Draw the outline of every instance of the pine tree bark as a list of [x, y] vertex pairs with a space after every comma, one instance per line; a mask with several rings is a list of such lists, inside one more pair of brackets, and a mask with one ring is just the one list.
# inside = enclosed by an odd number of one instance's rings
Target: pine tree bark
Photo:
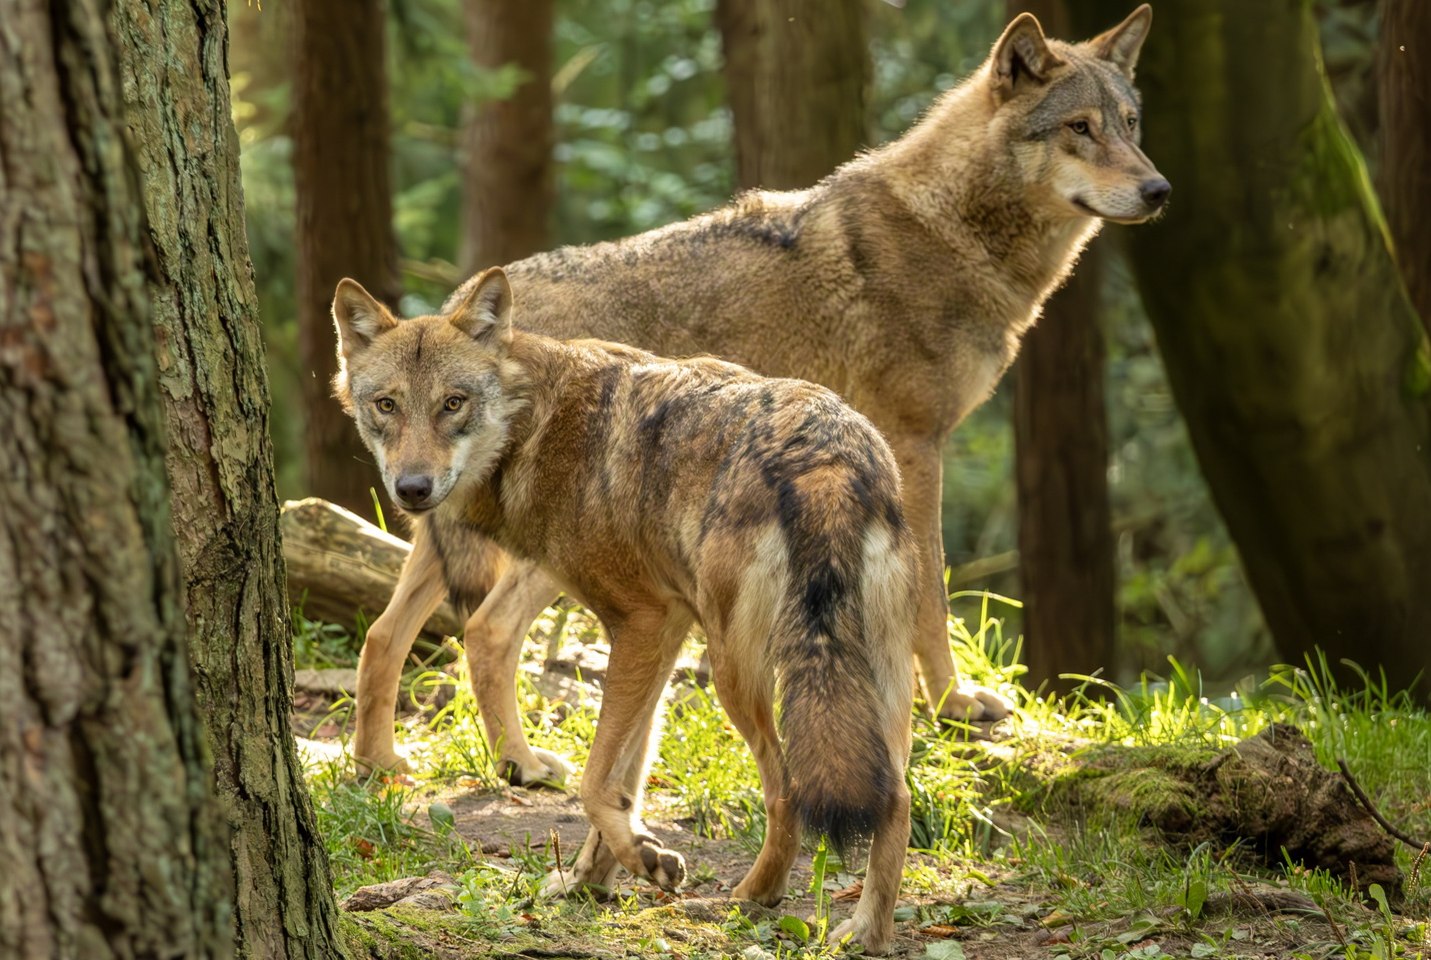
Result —
[[66, 0], [0, 0], [0, 258], [0, 567], [0, 812], [0, 956], [18, 958], [231, 957], [231, 879], [223, 820], [214, 800], [186, 651], [180, 562], [174, 545], [164, 464], [165, 442], [135, 163], [126, 143], [120, 72], [107, 3]]
[[385, 5], [383, 0], [306, 0], [294, 6], [293, 67], [293, 132], [296, 199], [297, 303], [309, 493], [335, 502], [368, 519], [374, 515], [370, 491], [377, 473], [353, 426], [332, 395], [330, 382], [336, 368], [336, 343], [330, 311], [334, 289], [341, 278], [352, 277], [393, 308], [401, 293], [396, 241], [392, 226], [389, 113], [385, 53]]
[[[1114, 547], [1107, 475], [1109, 445], [1104, 387], [1106, 352], [1100, 325], [1102, 238], [1087, 249], [1068, 283], [1045, 304], [1040, 322], [1024, 338], [1014, 379], [1015, 471], [1018, 496], [1018, 530], [1025, 661], [1031, 686], [1047, 682], [1050, 689], [1066, 691], [1076, 684], [1059, 678], [1064, 674], [1090, 674], [1114, 663], [1116, 628]], [[1035, 13], [1050, 36], [1070, 38], [1080, 35], [1072, 23], [1065, 0], [1011, 0], [1007, 5], [1009, 19], [1024, 11]]]
[[302, 777], [289, 724], [292, 695], [291, 637], [269, 434], [269, 400], [258, 314], [244, 223], [236, 133], [231, 119], [224, 4], [155, 0], [145, 5], [118, 3], [113, 18], [122, 61], [128, 125], [140, 168], [149, 260], [148, 279], [168, 435], [167, 466], [186, 598], [189, 644], [199, 706], [207, 720], [217, 793], [232, 831], [233, 918], [242, 957], [286, 959], [341, 957], [328, 863]]
[[1383, 0], [1378, 59], [1378, 99], [1380, 118], [1381, 154], [1377, 185], [1403, 279], [1411, 299], [1427, 329], [1431, 331], [1431, 170], [1426, 162], [1431, 155], [1431, 37], [1431, 5], [1421, 0]]
[[548, 226], [554, 198], [552, 152], [554, 143], [553, 102], [551, 91], [553, 0], [525, 0], [521, 4], [502, 0], [464, 0], [465, 17], [472, 58], [478, 68], [491, 71], [512, 63], [526, 75], [509, 98], [478, 104], [464, 129], [463, 245], [459, 262], [465, 276], [492, 265], [509, 263], [548, 247]]
[[[1216, 504], [1226, 520], [1282, 656], [1296, 664], [1315, 643], [1333, 660], [1348, 658], [1404, 684], [1431, 668], [1431, 479], [1431, 351], [1387, 245], [1384, 223], [1358, 153], [1340, 124], [1319, 67], [1318, 35], [1309, 0], [1280, 0], [1251, 14], [1237, 0], [1163, 0], [1139, 66], [1147, 147], [1180, 195], [1161, 222], [1140, 229], [1130, 254], [1173, 390]], [[1088, 7], [1115, 22], [1125, 5], [1102, 0]]]
[[809, 187], [854, 155], [866, 139], [866, 97], [872, 71], [866, 41], [866, 12], [861, 0], [718, 0], [715, 17], [723, 39], [727, 93], [734, 121], [738, 179], [742, 188], [793, 189]]
[[1067, 284], [1046, 303], [1040, 322], [1024, 339], [1015, 375], [1015, 470], [1018, 498], [1019, 567], [1022, 587], [1024, 652], [1031, 687], [1047, 682], [1051, 690], [1067, 691], [1077, 682], [1059, 679], [1064, 674], [1086, 675], [1114, 664], [1116, 627], [1114, 547], [1107, 475], [1109, 447], [1104, 388], [1106, 350], [1098, 319], [1100, 308], [1102, 241], [1094, 241]]

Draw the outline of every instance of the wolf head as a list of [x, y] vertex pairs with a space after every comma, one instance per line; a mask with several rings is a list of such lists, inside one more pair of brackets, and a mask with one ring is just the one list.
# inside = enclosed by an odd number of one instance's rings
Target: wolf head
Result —
[[485, 481], [505, 446], [512, 417], [522, 404], [513, 394], [521, 373], [506, 357], [512, 337], [510, 286], [501, 268], [484, 272], [463, 302], [449, 314], [398, 320], [354, 280], [344, 279], [338, 284], [332, 309], [338, 336], [338, 371], [334, 379], [335, 392], [377, 460], [386, 487], [394, 502], [412, 514], [436, 508], [460, 483]]
[[1152, 20], [1151, 7], [1144, 3], [1116, 27], [1088, 41], [1072, 44], [1046, 38], [1036, 18], [1026, 12], [1013, 20], [996, 43], [984, 68], [984, 80], [995, 103], [992, 122], [1007, 143], [1031, 200], [1053, 213], [1071, 213], [1128, 223], [1144, 221], [1160, 212], [1172, 188], [1140, 148], [1140, 98], [1133, 85], [1135, 65]]

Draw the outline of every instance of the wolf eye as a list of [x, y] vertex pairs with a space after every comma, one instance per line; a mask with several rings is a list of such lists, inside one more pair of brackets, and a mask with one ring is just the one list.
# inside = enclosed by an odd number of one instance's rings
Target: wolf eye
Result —
[[379, 412], [386, 414], [390, 414], [394, 412], [396, 408], [396, 403], [390, 398], [384, 397], [377, 400], [375, 405]]
[[1135, 116], [1129, 116], [1127, 119], [1127, 125], [1130, 130], [1135, 129], [1138, 123], [1138, 118]]
[[1072, 121], [1068, 126], [1077, 134], [1083, 136], [1089, 135], [1090, 131], [1089, 123], [1085, 120]]
[[455, 412], [461, 409], [464, 399], [458, 396], [451, 396], [446, 399], [444, 403], [444, 409], [449, 412]]

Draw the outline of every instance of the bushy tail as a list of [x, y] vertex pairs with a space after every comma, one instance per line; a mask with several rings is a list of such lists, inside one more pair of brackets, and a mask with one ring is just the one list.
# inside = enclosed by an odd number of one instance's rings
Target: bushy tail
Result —
[[912, 702], [912, 642], [916, 602], [914, 558], [907, 531], [878, 524], [862, 531], [832, 531], [792, 546], [792, 588], [782, 613], [774, 648], [789, 796], [808, 830], [823, 832], [843, 859], [846, 851], [872, 834], [887, 819], [904, 776]]

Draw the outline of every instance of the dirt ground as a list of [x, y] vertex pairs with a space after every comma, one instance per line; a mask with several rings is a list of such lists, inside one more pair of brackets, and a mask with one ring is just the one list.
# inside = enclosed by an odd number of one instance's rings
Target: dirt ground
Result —
[[[1016, 863], [961, 865], [960, 870], [980, 878], [954, 882], [949, 868], [911, 851], [907, 874], [934, 871], [934, 882], [904, 885], [892, 956], [903, 958], [1002, 960], [1043, 957], [1252, 957], [1279, 958], [1332, 956], [1339, 936], [1312, 902], [1270, 883], [1251, 882], [1235, 893], [1209, 899], [1200, 926], [1182, 924], [1178, 907], [1099, 923], [1076, 924], [1011, 880]], [[516, 788], [494, 790], [456, 785], [432, 799], [452, 808], [456, 830], [471, 850], [499, 865], [516, 866], [522, 861], [552, 856], [556, 842], [563, 863], [575, 858], [587, 831], [579, 800], [573, 792]], [[664, 806], [659, 792], [647, 799], [646, 816], [649, 831], [686, 857], [688, 882], [674, 897], [626, 878], [618, 900], [636, 894], [642, 907], [719, 931], [734, 904], [728, 896], [753, 861], [755, 851], [746, 840], [702, 838]], [[787, 914], [812, 922], [817, 908], [811, 889], [811, 855], [805, 851], [793, 870], [787, 899], [773, 911], [745, 902], [741, 911], [754, 922], [776, 923]], [[644, 956], [642, 950], [615, 933], [604, 948], [557, 940], [546, 946], [501, 955], [515, 957]], [[321, 741], [337, 734], [336, 724], [322, 719], [334, 693], [300, 689], [295, 727]], [[832, 926], [848, 915], [859, 893], [857, 876], [836, 872], [825, 879]], [[751, 960], [774, 956], [775, 943], [731, 939], [727, 950]], [[544, 684], [568, 685], [573, 671], [564, 663], [543, 678]], [[588, 661], [581, 672], [587, 683], [599, 683], [601, 665]], [[439, 950], [434, 942], [432, 956], [466, 957], [483, 954]], [[668, 932], [676, 942], [685, 937], [674, 924]], [[915, 888], [939, 890], [938, 894], [920, 894]], [[1209, 934], [1225, 946], [1210, 946]]]

